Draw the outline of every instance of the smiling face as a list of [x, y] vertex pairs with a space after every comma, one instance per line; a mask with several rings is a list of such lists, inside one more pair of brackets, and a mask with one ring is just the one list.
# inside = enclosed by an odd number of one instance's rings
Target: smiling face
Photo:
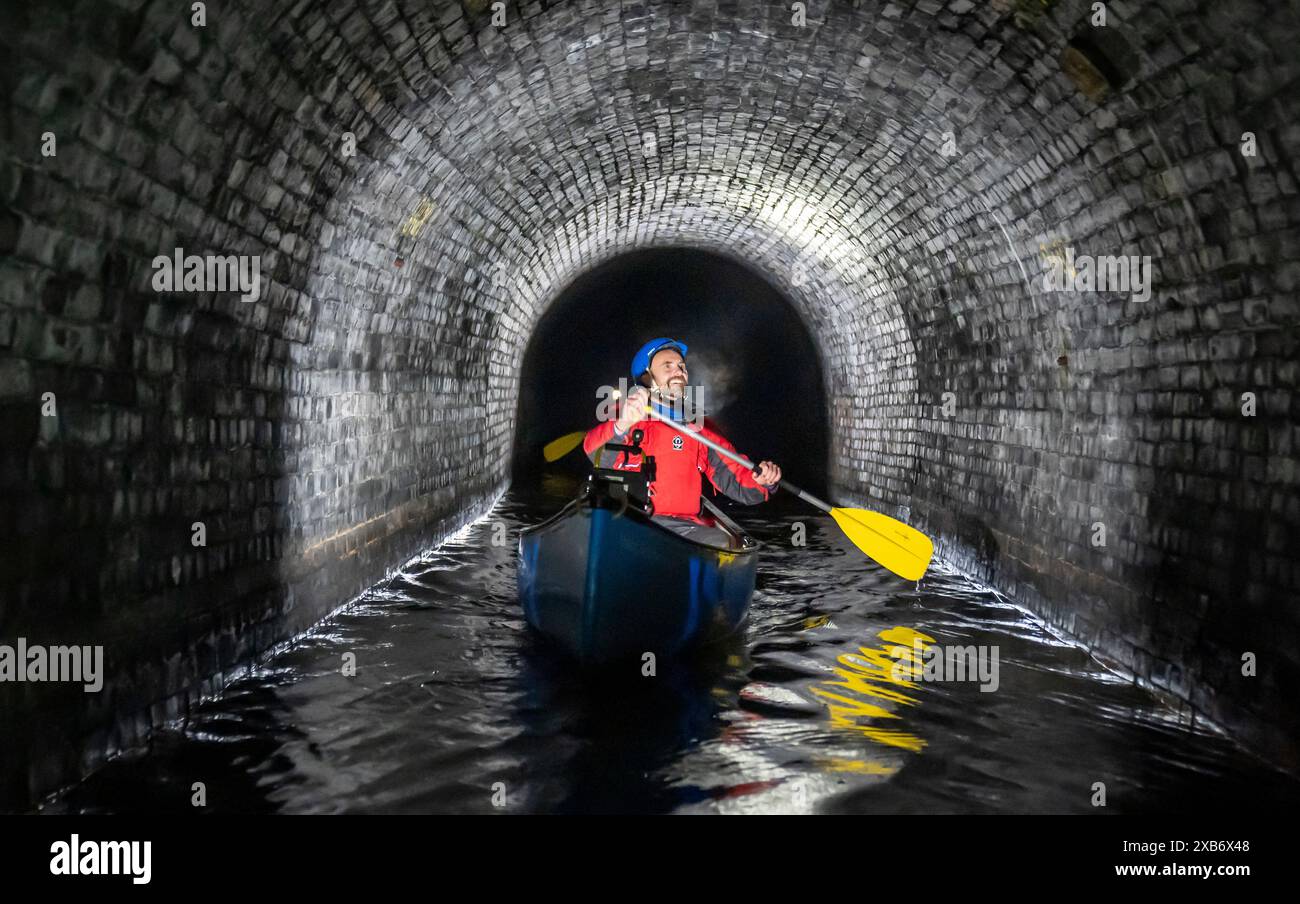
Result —
[[663, 395], [671, 400], [681, 398], [687, 384], [688, 374], [684, 358], [676, 348], [669, 348], [658, 352], [652, 357], [649, 374], [654, 386], [658, 386]]

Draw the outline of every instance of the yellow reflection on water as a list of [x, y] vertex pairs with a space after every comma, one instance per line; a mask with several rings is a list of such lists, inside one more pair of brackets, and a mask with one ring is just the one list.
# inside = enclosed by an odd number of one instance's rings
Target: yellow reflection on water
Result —
[[540, 484], [540, 488], [545, 495], [559, 497], [571, 497], [577, 494], [579, 482], [575, 477], [564, 473], [554, 472], [543, 473]]
[[[872, 723], [877, 720], [897, 720], [902, 718], [894, 708], [917, 705], [918, 699], [903, 690], [921, 678], [924, 651], [935, 639], [911, 628], [899, 626], [882, 630], [878, 636], [884, 642], [878, 647], [860, 647], [858, 651], [842, 654], [836, 659], [840, 666], [832, 670], [839, 680], [827, 680], [809, 689], [827, 705], [831, 727], [855, 731], [881, 744], [918, 753], [926, 747], [926, 741], [900, 728], [883, 727]], [[875, 770], [872, 775], [895, 771], [893, 767], [862, 761], [843, 761], [861, 763], [863, 768]]]
[[885, 776], [892, 775], [898, 771], [896, 767], [883, 764], [875, 761], [851, 759], [838, 757], [823, 757], [815, 759], [815, 763], [825, 772], [839, 772], [875, 776]]

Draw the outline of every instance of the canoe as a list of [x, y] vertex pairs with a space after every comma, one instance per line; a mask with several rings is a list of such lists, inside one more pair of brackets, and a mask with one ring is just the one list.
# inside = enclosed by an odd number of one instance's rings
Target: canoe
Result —
[[653, 521], [636, 502], [617, 494], [618, 487], [590, 477], [581, 494], [551, 518], [520, 533], [517, 583], [526, 623], [586, 666], [603, 666], [634, 660], [644, 662], [645, 653], [655, 653], [656, 662], [717, 641], [737, 631], [744, 620], [755, 585], [759, 545], [713, 507], [715, 524], [731, 537], [730, 548], [695, 542]]

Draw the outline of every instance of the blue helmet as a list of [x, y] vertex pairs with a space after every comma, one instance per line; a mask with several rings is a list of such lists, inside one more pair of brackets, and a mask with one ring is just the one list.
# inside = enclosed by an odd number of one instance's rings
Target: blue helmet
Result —
[[688, 348], [686, 344], [674, 339], [666, 337], [661, 337], [651, 340], [641, 347], [632, 360], [631, 367], [631, 374], [634, 379], [638, 379], [649, 370], [653, 356], [659, 351], [670, 348], [676, 348], [685, 358]]

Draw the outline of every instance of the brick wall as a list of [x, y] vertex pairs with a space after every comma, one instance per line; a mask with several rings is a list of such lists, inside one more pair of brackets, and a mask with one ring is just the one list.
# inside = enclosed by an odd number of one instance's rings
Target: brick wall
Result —
[[[506, 480], [519, 360], [539, 314], [574, 276], [630, 248], [687, 243], [757, 265], [792, 298], [822, 348], [838, 495], [904, 514], [939, 537], [941, 551], [1123, 665], [1281, 759], [1295, 763], [1296, 709], [1282, 694], [1297, 679], [1295, 527], [1300, 519], [1297, 370], [1297, 248], [1295, 11], [1248, 3], [1110, 2], [1104, 29], [1089, 26], [1090, 4], [913, 0], [810, 3], [802, 28], [786, 3], [506, 3], [506, 26], [493, 27], [491, 3], [411, 0], [208, 4], [206, 25], [193, 25], [189, 3], [119, 1], [15, 8], [0, 35], [5, 120], [0, 146], [0, 544], [0, 635], [106, 644], [114, 680], [95, 698], [32, 685], [0, 689], [20, 742], [4, 745], [5, 794], [16, 799], [70, 778], [209, 691], [249, 656], [305, 627], [491, 503]], [[1045, 254], [1068, 245], [1080, 254], [1150, 254], [1155, 279], [1151, 300], [1043, 290]], [[150, 261], [173, 250], [260, 256], [263, 297], [246, 304], [230, 293], [153, 291]], [[1259, 676], [1240, 676], [1242, 652], [1259, 655]], [[191, 546], [192, 522], [206, 523], [207, 547]], [[42, 394], [55, 393], [57, 416], [41, 416]], [[1255, 134], [1256, 156], [1241, 154], [1241, 133]], [[1241, 415], [1243, 392], [1258, 400], [1254, 417]]]

